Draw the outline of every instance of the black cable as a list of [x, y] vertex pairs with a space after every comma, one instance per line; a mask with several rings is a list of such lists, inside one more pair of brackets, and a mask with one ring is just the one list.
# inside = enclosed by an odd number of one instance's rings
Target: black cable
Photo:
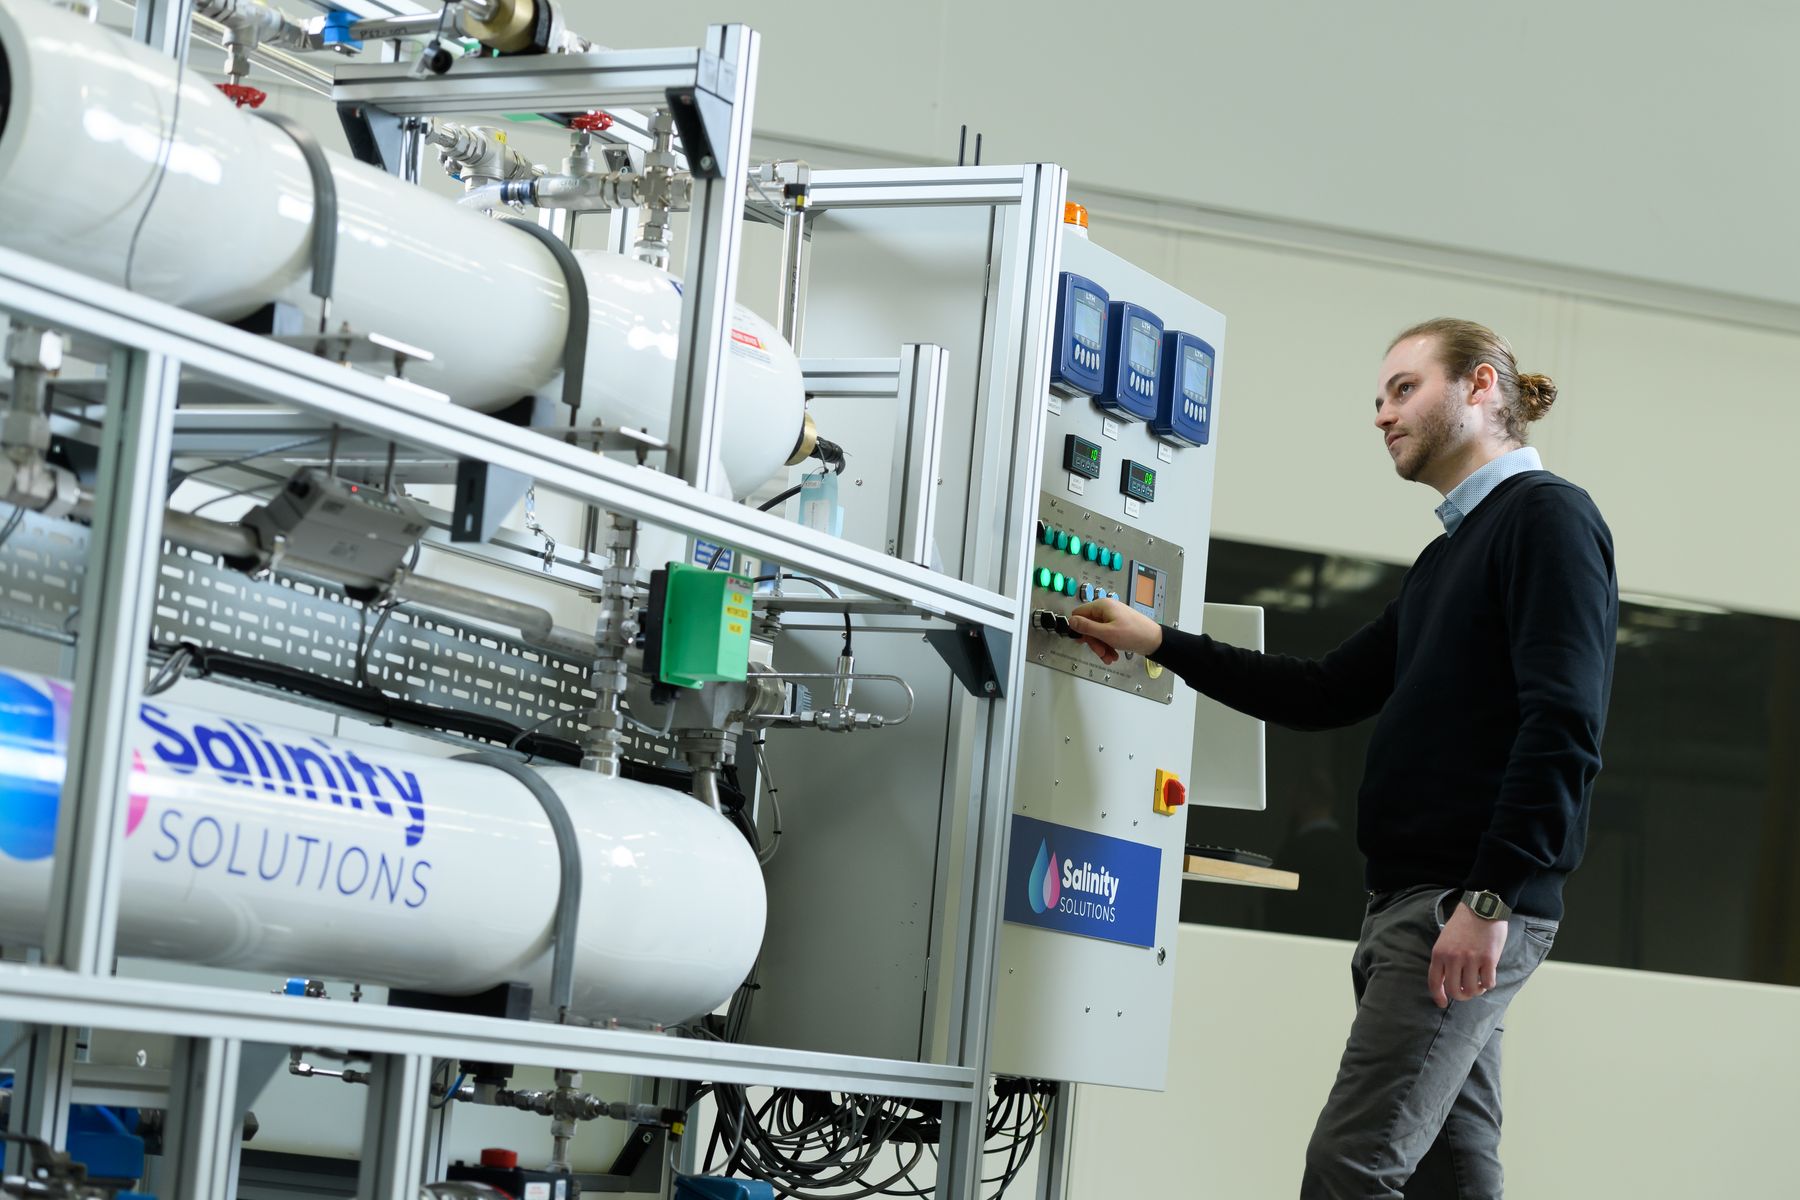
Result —
[[[768, 511], [800, 492], [805, 487], [803, 483], [784, 491], [758, 507], [758, 511]], [[709, 570], [715, 568], [726, 548], [722, 542], [716, 549], [707, 566]]]
[[[756, 577], [755, 583], [771, 582], [779, 578], [809, 583], [819, 588], [834, 600], [840, 598], [838, 592], [826, 583], [812, 576], [786, 572]], [[849, 612], [847, 608], [843, 614], [844, 624], [844, 656], [853, 657], [852, 640], [852, 626]]]
[[135, 224], [128, 245], [123, 274], [123, 287], [132, 291], [132, 273], [139, 239], [168, 172], [168, 165], [178, 136], [183, 84], [188, 63], [188, 31], [192, 16], [192, 0], [178, 0], [177, 10], [172, 17], [177, 34], [179, 47], [168, 138], [159, 149], [150, 192]]

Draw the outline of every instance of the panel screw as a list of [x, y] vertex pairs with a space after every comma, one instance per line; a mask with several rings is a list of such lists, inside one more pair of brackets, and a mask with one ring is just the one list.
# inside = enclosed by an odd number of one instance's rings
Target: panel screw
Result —
[[1159, 947], [1157, 953], [1157, 961], [1158, 965], [1163, 965], [1166, 960], [1166, 949]]

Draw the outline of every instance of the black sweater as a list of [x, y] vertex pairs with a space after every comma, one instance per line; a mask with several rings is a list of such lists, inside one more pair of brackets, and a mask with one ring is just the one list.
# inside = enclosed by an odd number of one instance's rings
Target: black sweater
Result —
[[1367, 885], [1375, 892], [1425, 884], [1496, 892], [1521, 915], [1560, 919], [1564, 879], [1581, 861], [1613, 672], [1618, 603], [1611, 534], [1587, 493], [1546, 471], [1518, 474], [1500, 483], [1459, 526], [1454, 537], [1440, 536], [1423, 551], [1383, 614], [1319, 661], [1242, 650], [1168, 627], [1155, 658], [1201, 692], [1253, 717], [1303, 731], [1341, 727], [1378, 714], [1358, 802], [1358, 843], [1367, 859]]

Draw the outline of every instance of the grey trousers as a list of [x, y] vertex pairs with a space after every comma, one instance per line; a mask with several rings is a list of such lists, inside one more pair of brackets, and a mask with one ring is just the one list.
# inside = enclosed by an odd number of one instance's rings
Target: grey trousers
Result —
[[1500, 1056], [1503, 1017], [1511, 1000], [1549, 952], [1557, 929], [1555, 923], [1513, 916], [1499, 963], [1495, 985], [1480, 997], [1438, 1009], [1426, 992], [1433, 946], [1460, 893], [1434, 886], [1373, 895], [1351, 966], [1357, 1009], [1337, 1077], [1308, 1146], [1300, 1200], [1498, 1200], [1502, 1195], [1500, 1140]]

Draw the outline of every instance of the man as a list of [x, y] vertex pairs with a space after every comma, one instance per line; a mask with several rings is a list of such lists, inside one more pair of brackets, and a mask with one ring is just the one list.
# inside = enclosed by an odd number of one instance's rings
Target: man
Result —
[[1379, 370], [1375, 422], [1398, 474], [1440, 491], [1443, 534], [1424, 549], [1383, 614], [1320, 661], [1247, 652], [1161, 625], [1116, 600], [1079, 606], [1069, 624], [1109, 664], [1123, 653], [1145, 654], [1218, 701], [1261, 719], [1305, 731], [1344, 726], [1378, 714], [1358, 800], [1358, 843], [1366, 858], [1369, 901], [1352, 965], [1357, 1009], [1340, 1069], [1307, 1150], [1302, 1199], [1500, 1198], [1500, 1029], [1507, 1005], [1548, 952], [1561, 916], [1563, 882], [1581, 859], [1612, 674], [1618, 601], [1611, 534], [1587, 493], [1547, 471], [1526, 441], [1526, 426], [1549, 410], [1557, 390], [1544, 375], [1521, 375], [1506, 341], [1472, 322], [1442, 319], [1415, 326], [1394, 340]]

